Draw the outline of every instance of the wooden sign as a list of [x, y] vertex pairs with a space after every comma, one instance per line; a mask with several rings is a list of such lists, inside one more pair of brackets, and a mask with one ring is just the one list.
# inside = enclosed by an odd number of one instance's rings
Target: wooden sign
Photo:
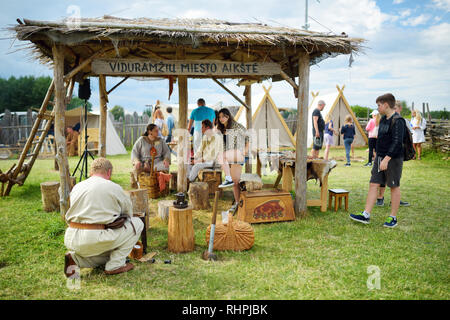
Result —
[[138, 60], [118, 59], [97, 59], [92, 62], [92, 73], [101, 75], [130, 76], [128, 75], [141, 76], [181, 75], [202, 76], [220, 76], [269, 75], [280, 74], [281, 70], [280, 65], [270, 62], [265, 63], [259, 62], [252, 62], [244, 63], [228, 61], [208, 60], [160, 60], [142, 59]]

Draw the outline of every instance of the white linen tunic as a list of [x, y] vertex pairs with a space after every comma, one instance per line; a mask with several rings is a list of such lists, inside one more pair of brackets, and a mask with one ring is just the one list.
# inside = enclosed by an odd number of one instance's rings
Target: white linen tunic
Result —
[[411, 123], [411, 127], [419, 127], [421, 128], [412, 130], [412, 135], [413, 143], [421, 143], [425, 142], [425, 138], [424, 131], [426, 128], [426, 120], [422, 118], [422, 122], [420, 123], [419, 124], [416, 118], [412, 118]]

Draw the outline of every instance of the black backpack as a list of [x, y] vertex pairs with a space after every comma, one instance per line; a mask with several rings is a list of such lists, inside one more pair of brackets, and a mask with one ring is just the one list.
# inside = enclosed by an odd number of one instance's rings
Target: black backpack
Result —
[[394, 124], [397, 119], [401, 119], [404, 123], [404, 132], [403, 145], [404, 161], [408, 161], [414, 159], [416, 153], [413, 146], [413, 142], [411, 133], [407, 126], [406, 120], [398, 114], [394, 114], [391, 123], [390, 128], [392, 128]]

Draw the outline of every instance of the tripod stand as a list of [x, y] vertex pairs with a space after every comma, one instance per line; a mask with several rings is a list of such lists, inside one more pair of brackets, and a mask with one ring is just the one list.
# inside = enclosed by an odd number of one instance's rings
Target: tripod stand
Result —
[[79, 182], [83, 180], [83, 177], [87, 179], [88, 177], [88, 156], [90, 156], [94, 161], [94, 157], [92, 154], [88, 149], [88, 144], [87, 125], [87, 99], [85, 99], [84, 106], [84, 150], [82, 155], [81, 155], [77, 165], [75, 169], [72, 174], [72, 176], [74, 176], [78, 169], [81, 163], [80, 174], [80, 178]]

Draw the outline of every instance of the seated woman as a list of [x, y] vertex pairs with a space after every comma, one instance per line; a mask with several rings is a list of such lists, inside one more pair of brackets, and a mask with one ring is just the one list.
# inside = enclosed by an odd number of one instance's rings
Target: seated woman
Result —
[[133, 165], [133, 170], [134, 178], [137, 180], [138, 175], [142, 172], [151, 172], [151, 158], [150, 151], [153, 146], [156, 150], [156, 154], [154, 162], [154, 170], [159, 171], [169, 171], [170, 161], [170, 151], [164, 139], [159, 136], [159, 128], [154, 124], [149, 124], [146, 129], [146, 132], [137, 140], [132, 149], [131, 158]]
[[249, 143], [249, 139], [246, 128], [234, 120], [229, 110], [224, 108], [219, 111], [218, 119], [219, 119], [217, 127], [223, 136], [223, 150], [225, 151], [219, 153], [217, 159], [225, 173], [225, 181], [218, 187], [223, 188], [233, 186], [233, 190], [235, 201], [235, 205], [239, 202], [240, 192], [239, 183], [243, 164], [244, 166], [245, 157], [248, 153]]

